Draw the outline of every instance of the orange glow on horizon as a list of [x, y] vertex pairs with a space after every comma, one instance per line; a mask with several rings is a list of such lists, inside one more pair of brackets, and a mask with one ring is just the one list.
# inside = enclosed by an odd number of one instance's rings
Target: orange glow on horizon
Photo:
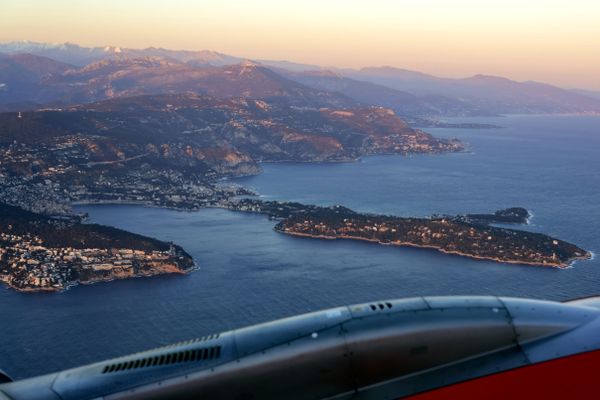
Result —
[[158, 1], [154, 0], [55, 1], [21, 0], [2, 5], [0, 41], [29, 40], [48, 42], [71, 42], [86, 46], [159, 47], [196, 50], [207, 49], [253, 59], [276, 59], [328, 66], [357, 67], [387, 65], [445, 76], [462, 77], [480, 73], [504, 76], [518, 80], [536, 80], [568, 87], [578, 87], [600, 90], [600, 2], [595, 0], [521, 0], [487, 1], [465, 0], [448, 1], [440, 0], [329, 0], [279, 1], [273, 0], [243, 1], [221, 0], [217, 2], [185, 0]]

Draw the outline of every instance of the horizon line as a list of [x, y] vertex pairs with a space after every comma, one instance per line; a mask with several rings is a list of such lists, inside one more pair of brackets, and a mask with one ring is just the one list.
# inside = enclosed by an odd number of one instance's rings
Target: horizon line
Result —
[[[241, 63], [245, 60], [259, 62], [275, 62], [288, 63], [302, 65], [309, 67], [315, 67], [319, 70], [345, 70], [360, 71], [370, 68], [388, 68], [413, 73], [421, 74], [440, 79], [459, 80], [477, 77], [485, 77], [506, 79], [518, 83], [537, 83], [551, 86], [568, 91], [581, 90], [595, 92], [600, 92], [600, 88], [596, 88], [592, 89], [579, 87], [568, 87], [543, 81], [539, 81], [534, 79], [518, 80], [503, 75], [481, 72], [468, 75], [452, 76], [437, 74], [399, 67], [391, 64], [369, 65], [365, 65], [358, 67], [352, 67], [332, 65], [324, 65], [308, 63], [286, 59], [264, 59], [247, 57], [230, 54], [215, 50], [204, 48], [197, 49], [185, 48], [174, 48], [157, 46], [135, 47], [127, 47], [113, 44], [103, 45], [82, 45], [76, 42], [67, 41], [47, 42], [25, 39], [21, 40], [0, 40], [0, 45], [26, 43], [36, 45], [49, 45], [53, 46], [70, 45], [85, 49], [107, 49], [142, 50], [155, 49], [160, 50], [188, 52], [210, 52], [229, 57], [239, 58]], [[34, 54], [25, 51], [20, 54]], [[305, 71], [314, 71], [309, 69], [304, 70]]]

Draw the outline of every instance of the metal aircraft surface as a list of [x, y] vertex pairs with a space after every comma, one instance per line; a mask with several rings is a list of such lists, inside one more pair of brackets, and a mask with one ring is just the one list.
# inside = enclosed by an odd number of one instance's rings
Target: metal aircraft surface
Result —
[[525, 299], [496, 297], [420, 297], [339, 307], [212, 335], [152, 350], [46, 375], [13, 382], [7, 377], [0, 387], [0, 400], [171, 399], [390, 399], [409, 398], [418, 400], [480, 398], [492, 399], [521, 398], [600, 398], [600, 385], [596, 379], [600, 370], [600, 296], [563, 303]]

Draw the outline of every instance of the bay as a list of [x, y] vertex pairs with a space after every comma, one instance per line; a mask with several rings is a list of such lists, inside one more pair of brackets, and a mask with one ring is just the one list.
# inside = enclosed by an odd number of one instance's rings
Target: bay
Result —
[[[518, 296], [558, 300], [600, 294], [600, 263], [597, 259], [578, 263], [566, 270], [478, 261], [428, 250], [382, 246], [362, 242], [313, 240], [289, 237], [273, 231], [274, 222], [262, 216], [211, 209], [187, 212], [132, 206], [83, 206], [78, 209], [89, 213], [92, 221], [179, 243], [195, 258], [199, 268], [188, 275], [144, 278], [74, 287], [63, 293], [19, 293], [5, 287], [0, 289], [0, 367], [16, 379], [49, 372], [190, 338], [322, 308], [392, 298], [427, 295], [489, 295]], [[361, 162], [338, 164], [263, 164], [263, 174], [235, 180], [257, 190], [266, 200], [290, 200], [320, 205], [341, 204], [359, 211], [415, 216], [493, 211], [518, 205], [533, 211], [534, 217], [525, 229], [547, 233], [592, 251], [600, 251], [600, 120], [599, 116], [514, 116], [498, 118], [460, 120], [501, 125], [502, 129], [427, 129], [436, 136], [458, 137], [471, 145], [468, 153], [442, 155], [365, 157]]]

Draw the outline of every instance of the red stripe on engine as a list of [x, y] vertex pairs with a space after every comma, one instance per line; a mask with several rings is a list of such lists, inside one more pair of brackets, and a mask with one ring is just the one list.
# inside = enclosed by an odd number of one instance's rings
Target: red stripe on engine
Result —
[[513, 399], [542, 399], [546, 400], [555, 399], [567, 400], [576, 399], [600, 399], [600, 350], [547, 361], [451, 385], [408, 397], [411, 400], [470, 399], [502, 400]]

